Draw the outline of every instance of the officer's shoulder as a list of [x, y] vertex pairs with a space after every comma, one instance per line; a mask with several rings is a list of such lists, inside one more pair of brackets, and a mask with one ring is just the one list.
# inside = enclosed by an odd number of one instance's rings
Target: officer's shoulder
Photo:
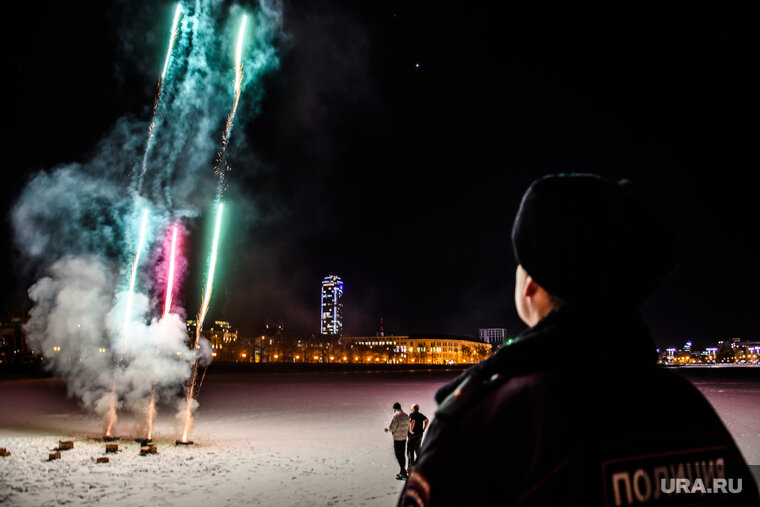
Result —
[[528, 394], [542, 378], [540, 371], [515, 375], [509, 375], [502, 373], [493, 373], [486, 375], [471, 375], [461, 380], [440, 404], [434, 418], [444, 421], [462, 420], [474, 412], [479, 412], [484, 409], [492, 412], [496, 411], [511, 410], [513, 406], [528, 402]]

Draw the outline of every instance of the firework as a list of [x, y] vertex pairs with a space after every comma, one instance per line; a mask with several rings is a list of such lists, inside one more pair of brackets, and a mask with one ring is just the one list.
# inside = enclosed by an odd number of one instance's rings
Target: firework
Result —
[[113, 438], [112, 429], [117, 419], [116, 408], [116, 392], [114, 387], [111, 393], [109, 406], [107, 414], [108, 422], [107, 427], [105, 433], [104, 440], [112, 440]]
[[131, 274], [127, 298], [123, 331], [123, 337], [122, 354], [126, 349], [128, 338], [130, 319], [131, 321], [134, 290], [138, 266], [140, 257], [145, 241], [148, 219], [148, 209], [143, 210], [138, 243], [132, 265]]
[[173, 289], [175, 269], [175, 265], [176, 247], [178, 227], [176, 224], [173, 228], [172, 237], [170, 256], [168, 278], [167, 282], [166, 295], [163, 316], [164, 319], [169, 313], [171, 309]]
[[[247, 16], [244, 15], [239, 29], [236, 47], [235, 57], [234, 100], [228, 117], [213, 172], [219, 176], [218, 196], [219, 200], [214, 235], [209, 263], [209, 269], [202, 302], [197, 318], [194, 348], [198, 348], [204, 320], [207, 314], [212, 293], [214, 273], [217, 256], [219, 238], [223, 209], [222, 199], [225, 188], [225, 174], [229, 169], [226, 160], [227, 148], [242, 90], [243, 72], [242, 55]], [[188, 383], [185, 407], [181, 416], [183, 420], [183, 432], [178, 444], [189, 444], [188, 435], [193, 423], [192, 410], [195, 397], [200, 386], [196, 387], [199, 365], [196, 360]]]
[[[152, 148], [154, 136], [155, 119], [157, 110], [161, 96], [164, 79], [170, 63], [174, 44], [178, 31], [177, 29], [182, 10], [181, 5], [178, 1], [175, 11], [171, 28], [169, 42], [165, 60], [161, 75], [158, 81], [156, 95], [154, 101], [150, 125], [148, 131], [148, 137], [145, 148], [142, 163], [140, 176], [138, 182], [138, 194], [141, 193], [144, 176], [147, 170], [147, 161]], [[177, 232], [177, 226], [174, 226], [173, 231], [170, 259], [170, 263], [165, 304], [162, 318], [167, 316], [171, 308], [174, 277], [175, 255]], [[148, 439], [150, 439], [152, 434], [153, 422], [156, 412], [155, 403], [155, 380], [154, 387], [151, 393], [150, 401], [146, 410], [148, 430]], [[131, 289], [129, 296], [131, 299]]]
[[[178, 225], [172, 226], [172, 237], [170, 250], [168, 274], [167, 278], [166, 295], [162, 320], [170, 313], [172, 301], [173, 290], [175, 271], [176, 247], [177, 243]], [[154, 379], [149, 402], [145, 410], [147, 431], [147, 437], [146, 441], [150, 441], [152, 436], [154, 421], [157, 411], [155, 397], [155, 390], [157, 381]]]
[[[141, 254], [145, 242], [149, 213], [147, 208], [143, 210], [140, 229], [139, 237], [134, 258], [132, 264], [131, 273], [125, 309], [125, 315], [124, 324], [122, 330], [122, 348], [120, 362], [123, 358], [124, 353], [126, 352], [128, 340], [130, 323], [132, 315], [132, 309], [135, 285], [138, 267]], [[109, 406], [107, 414], [108, 422], [105, 437], [109, 438], [112, 437], [112, 428], [117, 419], [116, 410], [117, 397], [116, 390], [116, 386], [114, 382], [109, 401]]]
[[242, 50], [247, 17], [247, 15], [244, 15], [238, 35], [235, 57], [236, 62], [235, 69], [236, 74], [235, 81], [235, 92], [237, 98], [241, 94], [242, 77], [243, 76], [242, 69]]
[[[193, 348], [197, 350], [200, 339], [203, 323], [209, 307], [213, 286], [213, 282], [216, 262], [218, 253], [218, 248], [223, 212], [223, 202], [219, 202], [218, 206], [211, 252], [209, 260], [209, 270], [201, 307], [197, 317], [195, 338]], [[197, 393], [196, 387], [199, 365], [196, 359], [187, 388], [186, 405], [182, 413], [183, 425], [183, 432], [179, 443], [187, 443], [189, 431], [193, 423], [192, 410], [195, 397]]]
[[161, 80], [165, 79], [164, 78], [170, 62], [173, 47], [177, 34], [177, 29], [178, 23], [181, 13], [181, 4], [182, 3], [178, 2], [176, 8], [173, 20], [172, 27], [170, 34], [170, 39], [166, 57], [163, 69], [161, 76]]
[[137, 189], [138, 194], [141, 193], [144, 176], [147, 170], [147, 163], [149, 155], [152, 149], [153, 140], [154, 136], [155, 120], [157, 110], [161, 97], [164, 79], [171, 60], [172, 51], [177, 34], [178, 23], [181, 15], [181, 4], [179, 1], [176, 7], [169, 39], [169, 43], [164, 65], [161, 75], [158, 80], [156, 93], [153, 106], [150, 124], [148, 130], [148, 138], [146, 142]]
[[243, 46], [247, 16], [244, 14], [238, 34], [235, 56], [235, 65], [234, 98], [233, 105], [228, 116], [224, 132], [222, 138], [220, 151], [218, 152], [214, 169], [214, 173], [218, 175], [219, 179], [219, 196], [223, 196], [225, 188], [225, 173], [230, 169], [226, 163], [226, 152], [240, 98], [242, 87], [243, 72], [242, 55]]
[[[209, 269], [202, 304], [198, 317], [198, 332], [199, 332], [208, 310], [212, 292], [215, 268], [218, 252], [219, 239], [223, 212], [223, 202], [219, 202], [216, 219], [211, 253], [209, 260]], [[197, 339], [196, 346], [197, 348]]]
[[155, 381], [154, 383], [154, 388], [151, 392], [151, 395], [149, 403], [146, 409], [147, 423], [147, 441], [152, 441], [153, 424], [156, 413], [155, 398]]

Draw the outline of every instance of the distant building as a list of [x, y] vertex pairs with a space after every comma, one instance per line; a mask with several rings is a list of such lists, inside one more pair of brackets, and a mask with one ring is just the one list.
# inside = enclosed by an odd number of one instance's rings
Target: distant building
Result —
[[[207, 338], [211, 347], [213, 360], [220, 361], [251, 362], [252, 360], [251, 348], [250, 344], [239, 340], [237, 330], [232, 328], [231, 324], [226, 321], [215, 321], [212, 325], [205, 326], [202, 331], [203, 336]], [[190, 344], [194, 342], [198, 323], [194, 320], [187, 320], [187, 327]]]
[[26, 341], [26, 334], [24, 330], [25, 319], [14, 317], [10, 321], [0, 322], [0, 364], [23, 364], [39, 362], [41, 351], [30, 350], [27, 346]]
[[726, 363], [743, 363], [756, 364], [760, 363], [760, 341], [744, 341], [739, 338], [731, 338], [733, 339], [720, 341], [716, 355], [717, 362]]
[[[214, 321], [213, 325], [208, 328], [206, 334], [212, 348], [212, 355], [219, 360], [236, 360], [239, 354], [236, 349], [238, 340], [238, 334], [237, 330], [233, 329], [229, 322], [225, 321]], [[247, 354], [242, 359], [246, 359]]]
[[717, 347], [707, 347], [703, 350], [694, 350], [692, 341], [688, 341], [681, 349], [669, 348], [660, 354], [659, 363], [669, 365], [692, 365], [726, 363], [760, 364], [760, 341], [742, 341], [739, 337], [726, 340], [719, 341]]
[[490, 354], [492, 349], [488, 344], [463, 337], [435, 334], [423, 335], [352, 337], [344, 337], [345, 349], [343, 361], [348, 362], [375, 364], [379, 363], [392, 364], [450, 364], [475, 363], [485, 358]]
[[343, 283], [340, 277], [333, 275], [328, 275], [322, 280], [321, 297], [321, 333], [324, 335], [341, 336], [343, 328], [343, 305], [342, 301], [343, 293]]
[[505, 342], [506, 338], [506, 328], [482, 328], [484, 329], [479, 329], [478, 334], [479, 339], [486, 343], [497, 346], [501, 346]]

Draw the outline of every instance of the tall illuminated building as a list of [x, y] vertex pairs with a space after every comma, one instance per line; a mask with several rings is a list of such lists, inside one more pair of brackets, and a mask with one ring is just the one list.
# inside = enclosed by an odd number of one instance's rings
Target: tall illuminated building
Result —
[[343, 290], [343, 283], [340, 277], [333, 275], [328, 275], [322, 280], [321, 297], [321, 334], [326, 335], [341, 336], [343, 327], [343, 306], [342, 302]]

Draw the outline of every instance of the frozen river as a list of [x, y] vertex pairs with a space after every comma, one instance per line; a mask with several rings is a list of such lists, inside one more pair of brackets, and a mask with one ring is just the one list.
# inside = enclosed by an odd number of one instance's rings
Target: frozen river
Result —
[[[121, 413], [117, 433], [122, 435], [119, 452], [106, 464], [95, 464], [95, 458], [104, 455], [104, 444], [97, 439], [102, 433], [102, 423], [80, 409], [66, 397], [65, 384], [60, 378], [0, 380], [0, 445], [13, 453], [10, 457], [0, 459], [0, 504], [25, 505], [89, 504], [206, 506], [245, 505], [394, 505], [403, 483], [394, 479], [397, 471], [390, 436], [383, 431], [392, 414], [391, 405], [397, 400], [407, 409], [415, 401], [431, 420], [434, 413], [433, 395], [438, 387], [459, 373], [452, 371], [389, 372], [249, 373], [211, 373], [204, 382], [196, 425], [190, 436], [197, 445], [175, 448], [178, 429], [174, 407], [160, 407], [155, 433], [159, 454], [141, 457], [131, 437], [138, 436], [138, 422]], [[750, 464], [760, 463], [760, 368], [746, 374], [725, 370], [705, 372], [690, 369], [684, 373], [703, 391], [729, 427]], [[75, 449], [64, 452], [61, 461], [45, 461], [59, 439], [75, 439]]]

